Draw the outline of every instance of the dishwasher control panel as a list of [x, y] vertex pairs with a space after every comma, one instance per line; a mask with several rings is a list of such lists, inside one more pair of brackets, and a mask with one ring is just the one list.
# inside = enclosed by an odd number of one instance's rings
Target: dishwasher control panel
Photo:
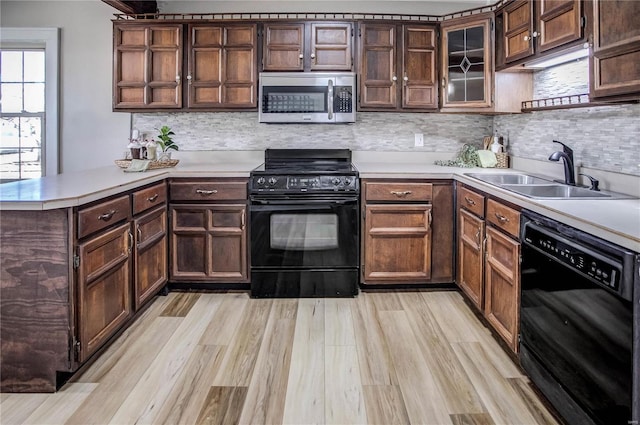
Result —
[[622, 269], [622, 265], [618, 262], [599, 253], [591, 250], [587, 247], [575, 244], [570, 241], [566, 241], [560, 240], [533, 227], [527, 227], [524, 236], [524, 242], [569, 267], [574, 269], [608, 287], [617, 291], [619, 288]]

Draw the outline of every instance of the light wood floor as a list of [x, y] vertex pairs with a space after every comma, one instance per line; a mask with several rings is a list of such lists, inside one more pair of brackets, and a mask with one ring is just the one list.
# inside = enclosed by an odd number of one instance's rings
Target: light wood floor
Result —
[[250, 299], [246, 293], [174, 293], [155, 299], [151, 306], [86, 372], [55, 394], [1, 394], [1, 424], [206, 424], [455, 424], [556, 424], [520, 372], [456, 292], [362, 293], [354, 299]]

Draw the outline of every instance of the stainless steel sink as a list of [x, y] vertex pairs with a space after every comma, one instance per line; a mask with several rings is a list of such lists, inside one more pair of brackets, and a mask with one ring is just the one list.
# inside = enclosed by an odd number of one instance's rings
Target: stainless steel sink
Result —
[[612, 198], [612, 195], [604, 192], [590, 190], [587, 188], [572, 186], [557, 184], [548, 184], [540, 185], [536, 184], [528, 185], [507, 185], [501, 185], [502, 188], [519, 193], [526, 196], [534, 198], [557, 199], [583, 199], [606, 198]]
[[524, 185], [535, 184], [549, 184], [553, 183], [549, 180], [525, 174], [501, 174], [467, 173], [466, 175], [488, 183], [499, 185], [512, 184]]
[[539, 177], [521, 173], [466, 173], [465, 175], [502, 188], [531, 198], [542, 199], [624, 199], [631, 198], [631, 196], [611, 192], [591, 190], [585, 187], [573, 186], [555, 182], [549, 179]]

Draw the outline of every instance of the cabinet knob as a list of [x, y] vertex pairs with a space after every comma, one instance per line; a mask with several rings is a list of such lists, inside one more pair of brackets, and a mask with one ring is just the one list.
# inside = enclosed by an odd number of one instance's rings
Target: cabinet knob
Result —
[[530, 36], [526, 35], [523, 37], [524, 41], [528, 41], [532, 38]]
[[311, 53], [310, 57], [313, 59], [315, 59], [316, 56], [315, 53]]
[[181, 79], [180, 75], [176, 75], [176, 82], [177, 82], [179, 83]]
[[533, 38], [537, 37], [542, 33], [540, 33], [536, 31], [534, 31], [532, 35]]
[[395, 81], [393, 82], [397, 81], [397, 77], [395, 75], [392, 77], [392, 81]]
[[187, 79], [189, 84], [193, 83], [192, 82], [192, 77], [189, 73], [189, 75], [187, 75], [186, 79]]
[[299, 54], [299, 59], [303, 59], [303, 54]]
[[405, 82], [409, 80], [407, 76], [404, 76], [403, 79]]

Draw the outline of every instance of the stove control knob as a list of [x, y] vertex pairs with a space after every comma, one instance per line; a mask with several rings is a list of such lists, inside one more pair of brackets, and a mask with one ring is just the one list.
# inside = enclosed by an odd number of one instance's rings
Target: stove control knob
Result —
[[340, 185], [341, 181], [340, 178], [336, 177], [332, 180], [332, 183], [336, 186]]
[[275, 177], [271, 177], [270, 179], [269, 177], [268, 183], [273, 186], [274, 185], [277, 183], [277, 179]]
[[265, 178], [263, 177], [261, 177], [257, 179], [257, 183], [260, 185], [263, 185], [265, 182]]
[[352, 180], [348, 177], [344, 179], [344, 185], [346, 186], [350, 186], [352, 184]]

